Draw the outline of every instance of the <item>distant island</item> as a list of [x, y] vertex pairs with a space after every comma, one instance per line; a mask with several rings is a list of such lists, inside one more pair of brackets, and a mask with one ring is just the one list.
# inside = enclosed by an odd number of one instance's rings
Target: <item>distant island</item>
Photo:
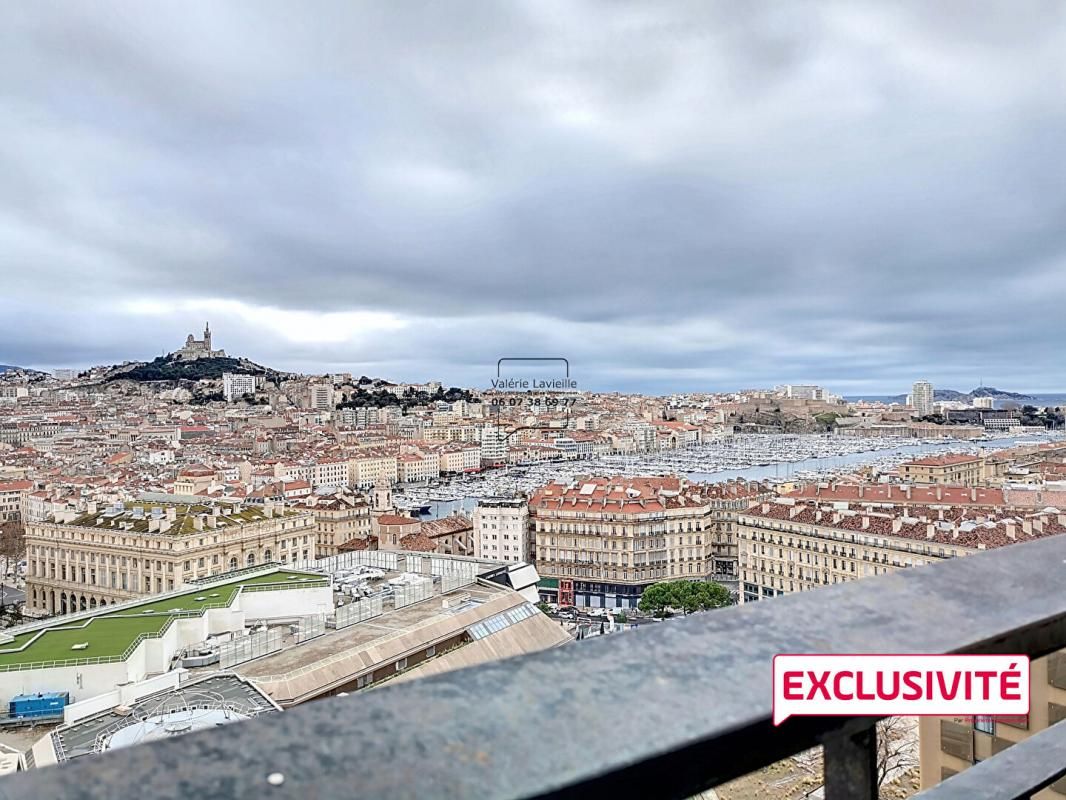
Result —
[[11, 371], [18, 371], [24, 368], [12, 365], [6, 365], [0, 364], [0, 373]]
[[[988, 387], [980, 386], [968, 392], [961, 392], [949, 389], [934, 389], [934, 400], [939, 401], [972, 402], [976, 397], [990, 397], [994, 399], [1024, 401], [1036, 399], [1029, 395], [1001, 390], [994, 387]], [[889, 402], [902, 404], [906, 402], [907, 394], [902, 394], [884, 398]]]

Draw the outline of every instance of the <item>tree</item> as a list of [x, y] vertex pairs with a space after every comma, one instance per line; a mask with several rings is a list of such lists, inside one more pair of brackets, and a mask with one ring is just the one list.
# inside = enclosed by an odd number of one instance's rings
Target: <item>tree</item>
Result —
[[877, 722], [877, 775], [879, 795], [885, 797], [884, 786], [919, 766], [917, 733], [914, 719], [891, 717]]
[[732, 605], [732, 597], [727, 589], [720, 584], [714, 582], [700, 581], [680, 581], [678, 589], [680, 604], [686, 614], [702, 610], [707, 610]]
[[841, 415], [834, 412], [825, 412], [815, 416], [814, 418], [816, 423], [824, 430], [828, 431], [833, 429], [837, 420]]
[[732, 597], [727, 589], [718, 583], [707, 581], [681, 580], [655, 583], [643, 592], [637, 608], [646, 613], [651, 613], [657, 616], [665, 616], [669, 609], [682, 609], [686, 614], [701, 610], [723, 607], [732, 604]]

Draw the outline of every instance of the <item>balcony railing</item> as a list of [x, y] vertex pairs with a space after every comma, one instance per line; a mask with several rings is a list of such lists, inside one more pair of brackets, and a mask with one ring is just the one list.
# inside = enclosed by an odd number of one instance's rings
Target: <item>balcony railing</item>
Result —
[[[389, 798], [685, 798], [822, 743], [825, 748], [825, 797], [829, 800], [872, 800], [876, 795], [876, 731], [870, 718], [792, 718], [776, 729], [771, 722], [772, 656], [780, 652], [1017, 653], [1040, 658], [1066, 645], [1066, 536], [1057, 536], [938, 564], [712, 612], [518, 658], [305, 705], [221, 729], [136, 746], [0, 780], [0, 798], [140, 800], [146, 791], [154, 798]], [[924, 795], [932, 800], [1023, 799], [1066, 774], [1066, 725], [1056, 725], [952, 777]]]

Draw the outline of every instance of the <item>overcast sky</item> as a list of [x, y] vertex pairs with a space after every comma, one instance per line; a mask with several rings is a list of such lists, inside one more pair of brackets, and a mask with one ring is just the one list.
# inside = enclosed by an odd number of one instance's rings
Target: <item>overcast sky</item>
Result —
[[177, 346], [210, 319], [217, 346], [275, 368], [487, 385], [501, 355], [568, 356], [581, 387], [660, 392], [816, 382], [842, 393], [904, 392], [917, 377], [960, 390], [984, 383], [1014, 390], [1066, 391], [1064, 356], [1066, 294], [1066, 2], [1043, 2], [578, 2], [158, 2], [38, 2], [6, 4], [0, 37], [0, 362], [46, 368], [149, 359]]

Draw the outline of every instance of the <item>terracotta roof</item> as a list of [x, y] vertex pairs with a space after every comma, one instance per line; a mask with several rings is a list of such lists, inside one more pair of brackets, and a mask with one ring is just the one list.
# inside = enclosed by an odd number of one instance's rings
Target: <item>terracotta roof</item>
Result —
[[394, 526], [401, 525], [415, 525], [419, 524], [419, 520], [410, 517], [393, 514], [385, 514], [377, 517], [378, 525], [385, 525]]
[[435, 552], [435, 544], [429, 537], [421, 533], [404, 535], [400, 540], [400, 547], [404, 550], [410, 551], [431, 552]]

